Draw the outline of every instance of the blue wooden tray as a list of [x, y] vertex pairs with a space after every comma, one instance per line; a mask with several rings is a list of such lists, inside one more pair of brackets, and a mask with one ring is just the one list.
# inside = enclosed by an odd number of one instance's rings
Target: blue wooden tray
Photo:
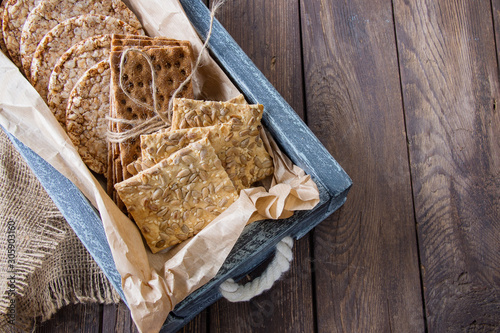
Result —
[[[336, 210], [345, 202], [347, 193], [352, 184], [349, 177], [314, 135], [219, 23], [215, 20], [209, 48], [213, 56], [244, 95], [249, 102], [263, 104], [265, 108], [263, 122], [281, 148], [291, 159], [294, 163], [304, 169], [315, 181], [320, 191], [320, 202], [313, 210], [299, 212], [285, 221], [260, 221], [247, 226], [219, 272], [211, 281], [190, 295], [175, 307], [168, 317], [162, 328], [162, 332], [176, 332], [205, 308], [222, 297], [218, 290], [221, 283], [230, 278], [237, 280], [249, 273], [273, 253], [277, 243], [286, 235], [299, 239]], [[68, 180], [41, 158], [11, 135], [7, 133], [75, 232], [107, 276], [124, 300], [120, 276], [116, 269], [98, 213], [78, 189]], [[199, 0], [180, 0], [188, 17], [200, 36], [206, 36], [209, 28], [210, 17], [208, 8]], [[90, 224], [92, 233], [87, 233]]]

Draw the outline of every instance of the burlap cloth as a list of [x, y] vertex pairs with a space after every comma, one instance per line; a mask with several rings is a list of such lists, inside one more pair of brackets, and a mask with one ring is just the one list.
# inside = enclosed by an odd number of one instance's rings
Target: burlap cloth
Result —
[[0, 128], [0, 315], [0, 332], [10, 332], [29, 331], [37, 324], [48, 319], [59, 309], [65, 305], [84, 302], [117, 303], [120, 298], [103, 273], [76, 236], [24, 160], [13, 146], [4, 132]]

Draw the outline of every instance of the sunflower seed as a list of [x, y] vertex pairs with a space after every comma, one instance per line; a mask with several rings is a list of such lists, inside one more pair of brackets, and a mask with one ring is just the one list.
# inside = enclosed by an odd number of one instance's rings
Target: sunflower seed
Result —
[[200, 170], [199, 174], [198, 174], [203, 181], [207, 181], [208, 179], [208, 175], [206, 171], [202, 170]]
[[194, 230], [197, 232], [201, 231], [202, 230], [204, 226], [204, 222], [200, 222], [198, 223], [194, 226]]
[[172, 206], [177, 206], [181, 205], [181, 201], [176, 199], [177, 200], [173, 200], [168, 203]]
[[223, 198], [219, 201], [218, 206], [221, 207], [222, 207], [226, 205], [228, 201], [228, 199], [227, 198]]
[[240, 142], [240, 147], [244, 148], [248, 146], [249, 142], [249, 138], [248, 138], [244, 139], [244, 140]]
[[[190, 232], [190, 231], [189, 227], [184, 224], [183, 224], [181, 228], [182, 232], [186, 233], [186, 234]], [[185, 212], [185, 214], [188, 213], [190, 212]]]
[[266, 168], [271, 168], [269, 167], [273, 166], [273, 164], [271, 160], [270, 159], [266, 159], [262, 164], [263, 167]]
[[127, 165], [127, 170], [130, 174], [135, 175], [138, 173], [134, 165], [133, 164], [132, 162], [131, 164]]
[[169, 209], [170, 208], [166, 207], [164, 208], [157, 213], [158, 216], [163, 217], [169, 212]]
[[215, 206], [211, 205], [206, 207], [205, 206], [205, 210], [210, 211], [208, 212], [213, 212], [216, 208]]
[[165, 240], [161, 239], [163, 240], [158, 241], [155, 245], [157, 248], [160, 248], [165, 246]]
[[254, 159], [254, 161], [255, 165], [259, 168], [263, 168], [262, 162], [260, 160], [257, 156]]
[[191, 164], [196, 162], [196, 159], [189, 155], [185, 155], [187, 156], [182, 156], [182, 160], [187, 164]]
[[178, 132], [170, 134], [168, 138], [170, 140], [177, 141], [184, 135], [181, 133]]
[[156, 200], [162, 197], [163, 193], [163, 190], [161, 189], [157, 189], [153, 192], [152, 197], [153, 198], [151, 199]]
[[187, 176], [191, 173], [189, 169], [185, 169], [181, 170], [177, 175], [177, 178], [182, 178]]

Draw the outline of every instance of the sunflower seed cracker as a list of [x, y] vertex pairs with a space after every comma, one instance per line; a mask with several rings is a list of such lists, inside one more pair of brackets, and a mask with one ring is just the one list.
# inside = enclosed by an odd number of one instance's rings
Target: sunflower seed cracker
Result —
[[[181, 156], [180, 152], [173, 155], [152, 167], [114, 186], [137, 224], [153, 253], [157, 252], [186, 240], [199, 232], [217, 216], [234, 202], [238, 196], [235, 189], [217, 157], [213, 148], [206, 138], [185, 147], [191, 151]], [[202, 150], [206, 152], [205, 159], [208, 163], [202, 164], [200, 155]], [[208, 175], [208, 180], [203, 180], [198, 175], [203, 171]], [[208, 190], [208, 188], [220, 188], [218, 192]]]
[[245, 125], [251, 126], [260, 122], [263, 110], [263, 106], [259, 104], [253, 105], [224, 102], [210, 101], [202, 101], [183, 98], [175, 98], [172, 108], [172, 130], [196, 127], [210, 126], [228, 122], [232, 122], [235, 128]]
[[[272, 174], [274, 170], [272, 160], [263, 145], [260, 136], [260, 128], [246, 126], [236, 131], [232, 131], [230, 123], [211, 126], [177, 130], [141, 136], [141, 144], [142, 160], [139, 164], [152, 163], [157, 163], [174, 153], [183, 151], [187, 145], [199, 140], [203, 137], [207, 137], [238, 192], [242, 189], [247, 188], [252, 184]], [[203, 158], [205, 153], [201, 152], [202, 163], [205, 163]]]

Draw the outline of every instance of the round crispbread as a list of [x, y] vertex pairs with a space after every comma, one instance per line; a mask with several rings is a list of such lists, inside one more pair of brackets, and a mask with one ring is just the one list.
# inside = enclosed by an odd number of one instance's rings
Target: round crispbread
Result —
[[[4, 39], [3, 33], [1, 31], [0, 33], [0, 50], [5, 53], [4, 54], [8, 56], [9, 55]], [[2, 20], [3, 21], [4, 12], [5, 12], [6, 1], [2, 1], [0, 4], [0, 24]]]
[[66, 123], [65, 117], [67, 104], [69, 96], [74, 86], [81, 76], [90, 68], [99, 62], [109, 58], [112, 35], [99, 35], [87, 38], [74, 45], [59, 58], [50, 76], [47, 99], [48, 105], [62, 125]]
[[97, 173], [106, 175], [108, 158], [106, 134], [108, 127], [108, 122], [106, 117], [109, 113], [109, 88], [111, 75], [109, 61], [105, 60], [100, 62], [89, 69], [77, 82], [70, 95], [66, 112], [66, 126], [68, 135], [77, 148], [82, 159], [91, 170]]
[[126, 22], [137, 30], [141, 30], [142, 26], [133, 12], [129, 10], [123, 2], [119, 0], [43, 0], [29, 15], [23, 28], [20, 43], [20, 49], [22, 64], [27, 75], [30, 75], [30, 68], [33, 56], [36, 51], [38, 45], [45, 35], [54, 27], [58, 24], [70, 18], [86, 14], [110, 16], [114, 17]]
[[82, 15], [67, 20], [57, 25], [47, 33], [39, 44], [33, 57], [31, 69], [31, 81], [33, 85], [45, 101], [47, 100], [48, 86], [50, 76], [55, 65], [60, 56], [75, 44], [89, 37], [104, 34], [102, 33], [111, 34], [115, 33], [126, 34], [138, 34], [137, 30], [123, 21], [113, 17], [97, 15]]
[[42, 0], [8, 0], [6, 6], [3, 16], [2, 29], [5, 42], [8, 51], [11, 58], [16, 65], [21, 68], [22, 66], [20, 51], [20, 46], [19, 42], [21, 38], [21, 34], [23, 26], [29, 14]]

